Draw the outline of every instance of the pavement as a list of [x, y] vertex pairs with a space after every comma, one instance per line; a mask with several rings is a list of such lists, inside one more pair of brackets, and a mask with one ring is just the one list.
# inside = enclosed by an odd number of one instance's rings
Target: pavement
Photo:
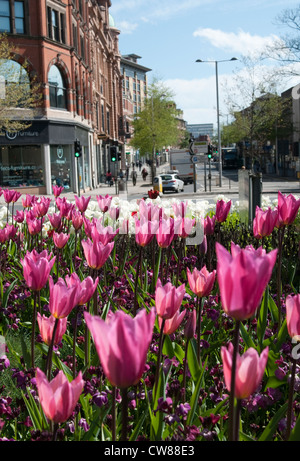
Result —
[[[197, 184], [198, 188], [195, 193], [193, 185], [185, 186], [185, 191], [179, 193], [167, 193], [162, 195], [162, 198], [174, 197], [183, 200], [187, 198], [191, 198], [195, 199], [199, 198], [203, 199], [207, 196], [212, 196], [222, 195], [229, 196], [239, 194], [239, 185], [236, 174], [233, 178], [231, 172], [222, 171], [222, 187], [219, 186], [219, 174], [214, 164], [211, 171], [211, 182], [207, 182], [205, 191], [204, 182], [204, 177], [200, 177], [200, 181]], [[91, 196], [92, 200], [96, 200], [96, 196], [100, 195], [104, 196], [108, 194], [113, 197], [117, 196], [130, 199], [148, 197], [148, 191], [152, 189], [150, 170], [149, 166], [144, 165], [142, 167], [146, 166], [149, 173], [145, 182], [142, 177], [141, 172], [137, 167], [137, 181], [134, 187], [131, 179], [124, 183], [124, 190], [117, 193], [116, 186], [109, 186], [106, 184], [100, 184], [97, 188], [80, 192], [80, 196], [88, 197]], [[300, 180], [295, 178], [280, 177], [273, 175], [262, 174], [262, 194], [268, 194], [275, 193], [279, 190], [283, 193], [292, 193], [296, 195], [300, 195]], [[65, 196], [70, 201], [74, 200], [74, 192], [63, 191], [61, 197]], [[167, 163], [157, 167], [157, 175], [169, 169]], [[0, 198], [0, 205], [5, 204], [3, 194]], [[130, 178], [131, 169], [128, 177]]]

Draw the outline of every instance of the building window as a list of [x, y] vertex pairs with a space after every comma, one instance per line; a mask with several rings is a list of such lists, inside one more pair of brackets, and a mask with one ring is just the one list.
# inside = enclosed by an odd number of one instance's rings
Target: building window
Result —
[[105, 123], [104, 110], [104, 106], [105, 105], [101, 104], [101, 116], [102, 130], [104, 133], [105, 129]]
[[67, 109], [67, 92], [65, 82], [63, 77], [59, 69], [56, 65], [52, 65], [48, 74], [48, 78], [50, 98], [50, 107], [62, 109]]
[[30, 94], [30, 79], [28, 74], [25, 68], [21, 66], [18, 62], [12, 60], [8, 60], [2, 59], [0, 62], [0, 81], [4, 83], [5, 81], [5, 87], [1, 89], [4, 90], [4, 99], [6, 100], [6, 104], [10, 106], [20, 107], [24, 107], [28, 102], [28, 98]]
[[10, 0], [0, 0], [0, 32], [3, 32], [19, 34], [25, 34], [25, 18], [24, 1]]
[[25, 30], [24, 23], [24, 17], [25, 19], [24, 12], [24, 5], [23, 1], [15, 1], [15, 25], [16, 33], [20, 34], [24, 34]]
[[50, 8], [49, 6], [47, 10], [48, 20], [48, 37], [53, 40], [63, 43], [65, 43], [65, 15], [64, 13], [60, 13], [54, 9]]

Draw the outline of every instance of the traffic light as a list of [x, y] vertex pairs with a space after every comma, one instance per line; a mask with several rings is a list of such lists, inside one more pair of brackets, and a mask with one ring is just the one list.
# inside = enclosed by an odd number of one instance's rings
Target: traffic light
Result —
[[82, 148], [79, 140], [75, 139], [77, 140], [74, 143], [74, 154], [76, 158], [77, 158], [81, 157], [82, 153]]
[[118, 152], [118, 161], [121, 161], [121, 152]]
[[110, 149], [110, 156], [111, 162], [116, 162], [117, 160], [117, 147], [113, 146], [111, 146]]
[[212, 157], [212, 147], [209, 143], [208, 148], [208, 159], [211, 159]]

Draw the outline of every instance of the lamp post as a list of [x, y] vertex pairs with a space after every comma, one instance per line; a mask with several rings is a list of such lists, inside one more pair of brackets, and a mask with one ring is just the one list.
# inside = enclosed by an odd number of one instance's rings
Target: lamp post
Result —
[[234, 57], [232, 58], [227, 60], [211, 61], [204, 61], [200, 59], [197, 59], [196, 62], [203, 63], [215, 63], [216, 86], [216, 90], [217, 110], [217, 121], [218, 141], [219, 163], [219, 186], [222, 187], [222, 158], [221, 141], [220, 124], [219, 103], [218, 72], [218, 63], [221, 62], [225, 62], [234, 61], [238, 59]]

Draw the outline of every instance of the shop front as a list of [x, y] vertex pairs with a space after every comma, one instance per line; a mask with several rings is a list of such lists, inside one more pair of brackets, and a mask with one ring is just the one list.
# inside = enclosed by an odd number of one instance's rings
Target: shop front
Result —
[[[31, 126], [23, 131], [19, 131], [14, 133], [0, 132], [0, 187], [18, 189], [21, 193], [51, 195], [53, 185], [59, 185], [64, 187], [65, 191], [78, 192], [78, 178], [82, 188], [88, 188], [91, 184], [90, 159], [88, 143], [88, 130], [82, 128], [75, 125], [53, 121], [34, 121]], [[80, 140], [83, 154], [76, 165], [74, 154], [74, 142], [76, 138]]]

